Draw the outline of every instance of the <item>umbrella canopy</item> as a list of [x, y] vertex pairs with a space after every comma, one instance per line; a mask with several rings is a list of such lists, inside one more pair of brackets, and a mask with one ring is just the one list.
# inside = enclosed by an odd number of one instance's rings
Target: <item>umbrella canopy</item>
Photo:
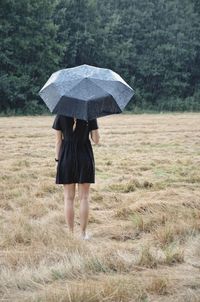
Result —
[[99, 117], [122, 112], [125, 107], [130, 100], [134, 93], [133, 89], [115, 72], [109, 69], [91, 66], [91, 65], [84, 64], [79, 66], [60, 70], [52, 74], [46, 83], [39, 92], [39, 94], [49, 109], [52, 113], [75, 117], [79, 119], [88, 120]]

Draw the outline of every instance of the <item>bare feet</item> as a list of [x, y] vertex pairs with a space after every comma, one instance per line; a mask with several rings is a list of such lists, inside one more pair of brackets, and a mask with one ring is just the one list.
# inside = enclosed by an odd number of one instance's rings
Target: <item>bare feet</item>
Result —
[[80, 239], [86, 240], [90, 240], [91, 239], [91, 235], [86, 232], [84, 233], [82, 233], [80, 237], [82, 238]]

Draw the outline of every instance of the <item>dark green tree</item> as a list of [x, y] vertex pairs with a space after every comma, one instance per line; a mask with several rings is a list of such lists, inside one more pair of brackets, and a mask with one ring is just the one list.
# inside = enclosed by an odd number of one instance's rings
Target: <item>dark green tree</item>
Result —
[[83, 64], [97, 65], [101, 65], [100, 58], [101, 60], [99, 49], [102, 43], [101, 38], [101, 33], [99, 30], [99, 18], [97, 9], [96, 5], [96, 1], [92, 0], [60, 0], [55, 10], [54, 17], [55, 23], [58, 27], [57, 40], [60, 44], [65, 45], [65, 51], [64, 55], [62, 59], [62, 64], [64, 68], [68, 67], [72, 67]]
[[112, 66], [126, 78], [136, 89], [136, 103], [141, 107], [147, 107], [161, 110], [164, 109], [184, 109], [185, 103], [180, 101], [186, 99], [192, 95], [194, 86], [190, 84], [191, 74], [191, 65], [195, 65], [196, 53], [195, 48], [197, 41], [197, 25], [198, 19], [193, 4], [187, 1], [175, 0], [164, 1], [164, 0], [148, 0], [135, 1], [123, 0], [109, 1], [109, 4], [103, 0], [103, 8], [104, 14], [112, 11], [112, 15], [106, 20], [109, 20], [105, 28], [105, 42], [108, 48], [106, 59], [108, 64]]
[[38, 95], [38, 91], [45, 82], [51, 73], [58, 67], [60, 58], [62, 58], [63, 46], [56, 43], [55, 39], [57, 31], [57, 26], [53, 23], [52, 18], [55, 5], [53, 0], [39, 0], [35, 1], [27, 0], [2, 0], [0, 15], [2, 23], [0, 30], [1, 41], [0, 62], [0, 110], [5, 112], [9, 110], [20, 112], [41, 112], [45, 107], [42, 101]]
[[46, 107], [38, 95], [39, 90], [54, 70], [86, 64], [112, 69], [119, 73], [135, 90], [135, 96], [126, 108], [133, 109], [137, 107], [142, 109], [165, 110], [200, 110], [200, 6], [198, 0], [139, 0], [40, 0], [36, 1], [24, 0], [3, 0], [0, 13], [2, 24], [0, 28], [1, 39], [0, 66], [0, 112], [41, 112]]

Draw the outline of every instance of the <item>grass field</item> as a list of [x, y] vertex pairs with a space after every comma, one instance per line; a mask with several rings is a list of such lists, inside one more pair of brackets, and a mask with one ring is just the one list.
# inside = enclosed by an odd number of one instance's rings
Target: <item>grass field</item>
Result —
[[55, 184], [54, 139], [55, 131], [51, 128], [54, 118], [49, 116], [23, 117], [0, 117], [1, 138], [0, 175], [0, 301], [55, 301], [84, 302], [106, 301], [121, 302], [129, 301], [196, 302], [200, 301], [200, 113], [189, 114], [125, 115], [115, 115], [98, 119], [100, 136], [100, 145], [93, 145], [96, 168], [96, 183], [91, 185], [90, 198], [90, 209], [88, 230], [93, 236], [90, 241], [81, 241], [78, 237], [80, 228], [79, 221], [79, 201], [77, 195], [75, 202], [75, 237], [69, 235], [64, 216], [63, 186]]

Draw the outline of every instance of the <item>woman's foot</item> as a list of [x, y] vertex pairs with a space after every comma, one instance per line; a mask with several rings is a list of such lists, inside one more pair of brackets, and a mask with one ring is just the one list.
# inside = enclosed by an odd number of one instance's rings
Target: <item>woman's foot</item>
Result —
[[86, 232], [81, 234], [81, 239], [86, 240], [90, 240], [91, 239], [91, 235]]

